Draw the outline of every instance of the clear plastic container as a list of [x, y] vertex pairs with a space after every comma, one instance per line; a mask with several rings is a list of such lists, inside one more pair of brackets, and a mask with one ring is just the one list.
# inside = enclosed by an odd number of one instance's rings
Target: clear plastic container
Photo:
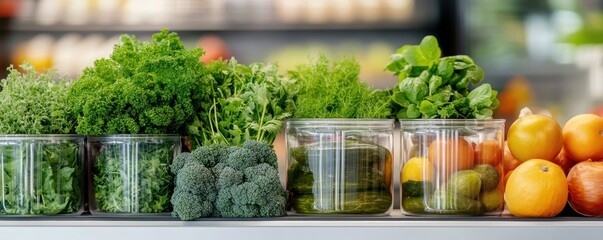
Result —
[[400, 173], [401, 199], [401, 208], [403, 213], [409, 215], [499, 215], [504, 208], [503, 193], [501, 182], [504, 176], [502, 159], [503, 159], [504, 120], [457, 120], [435, 119], [433, 120], [401, 120], [401, 164], [402, 168]]
[[393, 120], [383, 119], [374, 120], [352, 119], [296, 119], [287, 121], [286, 126], [286, 140], [288, 156], [287, 187], [290, 197], [289, 202], [292, 214], [349, 215], [384, 215], [389, 214], [392, 208], [393, 198], [392, 172], [393, 164]]
[[173, 176], [169, 170], [172, 160], [181, 150], [180, 136], [176, 135], [113, 135], [109, 136], [89, 136], [87, 145], [89, 164], [88, 170], [89, 194], [89, 206], [91, 214], [114, 214], [133, 215], [166, 214], [171, 212], [170, 198], [173, 191]]
[[42, 216], [63, 214], [74, 215], [81, 214], [84, 208], [83, 171], [84, 143], [84, 137], [77, 135], [0, 135], [0, 167], [1, 171], [0, 182], [1, 193], [0, 200], [0, 216]]

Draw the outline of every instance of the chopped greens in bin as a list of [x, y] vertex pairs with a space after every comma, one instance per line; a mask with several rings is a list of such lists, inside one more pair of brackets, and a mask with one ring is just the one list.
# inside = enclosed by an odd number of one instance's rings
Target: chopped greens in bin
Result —
[[75, 142], [64, 141], [56, 143], [40, 142], [29, 140], [19, 140], [0, 143], [0, 166], [2, 170], [1, 192], [2, 196], [0, 214], [17, 215], [52, 215], [62, 213], [73, 213], [79, 210], [82, 203], [81, 174], [81, 164], [78, 158], [79, 146]]
[[137, 142], [132, 141], [123, 143], [106, 143], [102, 145], [95, 145], [100, 151], [94, 162], [93, 173], [94, 190], [96, 201], [96, 208], [102, 211], [120, 213], [151, 213], [168, 212], [172, 209], [169, 202], [172, 191], [172, 175], [169, 168], [174, 154], [173, 143], [167, 142], [163, 143]]

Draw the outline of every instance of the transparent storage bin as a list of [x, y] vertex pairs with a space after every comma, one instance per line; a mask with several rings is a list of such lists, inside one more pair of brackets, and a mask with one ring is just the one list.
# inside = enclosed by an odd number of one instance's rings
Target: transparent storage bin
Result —
[[171, 210], [170, 198], [173, 191], [173, 176], [169, 170], [172, 160], [181, 150], [180, 136], [176, 135], [113, 135], [109, 136], [89, 136], [87, 145], [89, 164], [88, 170], [89, 198], [89, 206], [91, 214], [151, 215], [167, 215]]
[[388, 215], [392, 209], [393, 197], [392, 173], [393, 163], [393, 120], [383, 119], [374, 120], [340, 119], [294, 119], [286, 122], [286, 141], [288, 158], [287, 187], [290, 196], [289, 203], [292, 214], [308, 215]]
[[504, 120], [456, 120], [435, 119], [431, 120], [400, 120], [401, 135], [401, 169], [400, 173], [401, 199], [401, 210], [405, 215], [499, 215], [504, 208], [502, 181], [504, 176], [503, 167], [503, 156]]
[[0, 167], [1, 171], [0, 182], [0, 204], [0, 216], [43, 216], [63, 214], [72, 215], [82, 214], [84, 208], [83, 171], [84, 143], [84, 137], [77, 135], [0, 135]]

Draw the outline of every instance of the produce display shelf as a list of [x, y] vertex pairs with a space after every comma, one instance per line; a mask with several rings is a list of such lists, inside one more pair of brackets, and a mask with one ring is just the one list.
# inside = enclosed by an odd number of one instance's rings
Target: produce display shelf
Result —
[[394, 211], [390, 216], [372, 217], [314, 217], [296, 216], [262, 219], [204, 219], [197, 221], [180, 221], [170, 217], [137, 218], [85, 216], [49, 218], [0, 218], [0, 239], [59, 239], [63, 240], [74, 239], [127, 239], [131, 240], [174, 239], [182, 240], [189, 239], [344, 239], [437, 239], [520, 239], [600, 239], [603, 234], [603, 219], [580, 217], [562, 217], [543, 219], [528, 219], [509, 217], [410, 217], [402, 215], [399, 211]]

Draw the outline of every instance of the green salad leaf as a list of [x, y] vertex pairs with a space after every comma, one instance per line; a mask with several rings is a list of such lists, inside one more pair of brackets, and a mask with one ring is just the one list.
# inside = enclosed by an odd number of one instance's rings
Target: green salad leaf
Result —
[[390, 98], [392, 109], [392, 115], [399, 119], [412, 118], [454, 118], [465, 119], [469, 118], [486, 119], [492, 118], [493, 110], [498, 108], [497, 91], [493, 90], [489, 84], [482, 84], [471, 90], [471, 85], [477, 85], [483, 80], [484, 76], [483, 70], [468, 56], [461, 55], [445, 57], [441, 57], [441, 51], [435, 36], [426, 36], [419, 45], [406, 45], [400, 48], [396, 53], [391, 56], [391, 61], [386, 67], [387, 71], [392, 71], [399, 80], [394, 88]]

